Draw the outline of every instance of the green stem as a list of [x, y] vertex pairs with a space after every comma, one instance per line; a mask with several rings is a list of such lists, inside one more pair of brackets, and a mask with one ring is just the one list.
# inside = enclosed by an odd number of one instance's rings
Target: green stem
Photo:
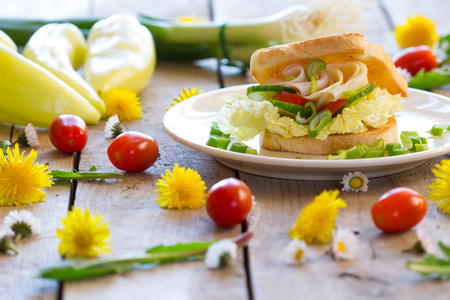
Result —
[[38, 270], [36, 275], [39, 277], [63, 281], [83, 279], [117, 273], [119, 274], [133, 270], [138, 265], [150, 264], [155, 263], [161, 264], [186, 260], [194, 260], [203, 259], [206, 248], [205, 250], [178, 252], [156, 253], [141, 254], [116, 258], [110, 258], [96, 259], [88, 261], [84, 260], [81, 262], [75, 260], [71, 261], [64, 261], [58, 265]]
[[448, 265], [444, 266], [434, 265], [426, 265], [419, 263], [411, 262], [407, 262], [407, 268], [413, 271], [415, 271], [424, 274], [431, 275], [429, 274], [449, 275], [450, 273], [450, 266]]
[[88, 172], [69, 172], [57, 170], [52, 170], [50, 174], [51, 175], [53, 176], [53, 179], [77, 180], [86, 180], [99, 179], [114, 178], [118, 178], [125, 179], [124, 175], [121, 173], [110, 173], [90, 171]]

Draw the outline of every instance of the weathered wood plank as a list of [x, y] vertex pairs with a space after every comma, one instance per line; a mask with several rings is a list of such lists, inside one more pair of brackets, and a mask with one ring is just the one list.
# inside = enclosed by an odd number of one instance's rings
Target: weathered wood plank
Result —
[[[433, 182], [434, 178], [431, 170], [435, 163], [449, 156], [443, 156], [432, 160], [412, 170], [398, 174], [370, 180], [368, 193], [357, 193], [341, 192], [341, 197], [346, 200], [348, 207], [342, 210], [336, 222], [337, 226], [347, 227], [359, 233], [360, 249], [356, 260], [349, 262], [335, 262], [326, 252], [330, 245], [314, 245], [309, 248], [310, 261], [303, 266], [295, 267], [288, 265], [284, 260], [284, 252], [290, 239], [288, 233], [303, 207], [312, 201], [313, 197], [325, 189], [330, 190], [343, 188], [339, 181], [320, 182], [304, 181], [290, 181], [259, 177], [240, 172], [239, 176], [247, 183], [254, 193], [257, 203], [248, 218], [249, 228], [256, 235], [250, 246], [250, 266], [256, 299], [290, 299], [296, 295], [312, 299], [371, 299], [375, 297], [386, 299], [399, 299], [404, 297], [417, 298], [439, 297], [447, 292], [448, 288], [443, 284], [432, 282], [422, 282], [420, 276], [406, 269], [405, 264], [408, 259], [418, 259], [416, 255], [402, 253], [402, 250], [414, 244], [417, 239], [413, 230], [395, 235], [382, 234], [373, 224], [370, 213], [371, 208], [380, 195], [393, 187], [402, 186], [413, 188], [426, 197], [430, 194], [427, 186]], [[367, 29], [364, 34], [369, 41], [381, 44], [390, 55], [399, 50], [385, 16], [375, 0], [365, 3], [371, 9], [364, 11]], [[447, 240], [446, 234], [448, 217], [437, 211], [435, 204], [429, 201], [429, 209], [426, 217], [420, 226], [432, 233], [435, 239]], [[226, 85], [247, 84], [245, 77], [236, 72], [225, 79]], [[221, 2], [222, 6], [234, 5], [229, 2]], [[231, 74], [233, 69], [225, 67]], [[235, 18], [239, 18], [239, 14], [235, 13]]]
[[[0, 275], [0, 299], [55, 299], [58, 291], [58, 282], [33, 278], [26, 272], [32, 271], [39, 267], [53, 263], [61, 259], [58, 253], [58, 240], [54, 237], [56, 233], [56, 229], [60, 224], [60, 219], [66, 215], [69, 201], [70, 183], [57, 183], [53, 187], [45, 189], [46, 195], [46, 201], [29, 205], [25, 207], [0, 207], [0, 222], [3, 222], [4, 217], [12, 210], [19, 210], [26, 209], [32, 213], [41, 220], [42, 226], [42, 230], [40, 234], [23, 240], [16, 245], [19, 252], [18, 256], [13, 256], [5, 254], [0, 255], [0, 268], [2, 271]], [[48, 138], [48, 134], [46, 130], [38, 130], [39, 139], [41, 143], [41, 147], [35, 149], [39, 154], [36, 161], [42, 164], [49, 163], [51, 169], [71, 170], [73, 164], [73, 160], [71, 155], [64, 154], [56, 150], [51, 144]], [[0, 135], [0, 139], [9, 139], [9, 130], [4, 130], [5, 125], [1, 125]], [[23, 127], [16, 128], [13, 137], [13, 141], [23, 131]], [[24, 151], [29, 154], [30, 148], [20, 148]]]
[[[241, 232], [239, 227], [230, 230], [216, 227], [207, 215], [205, 209], [174, 211], [161, 209], [156, 201], [155, 184], [165, 169], [172, 169], [174, 164], [197, 170], [209, 187], [221, 179], [234, 176], [233, 171], [219, 164], [209, 156], [187, 148], [175, 142], [163, 129], [162, 120], [166, 109], [172, 102], [172, 97], [177, 97], [183, 88], [190, 88], [194, 86], [206, 91], [219, 88], [216, 78], [215, 61], [211, 61], [211, 67], [205, 68], [190, 64], [158, 63], [155, 75], [148, 87], [141, 95], [143, 114], [142, 120], [122, 123], [126, 129], [139, 131], [154, 137], [159, 144], [161, 156], [153, 167], [143, 173], [133, 174], [126, 173], [127, 181], [100, 183], [79, 183], [75, 205], [83, 207], [88, 207], [95, 213], [102, 213], [110, 225], [114, 253], [118, 254], [139, 252], [158, 244], [169, 244], [197, 240], [206, 241], [235, 236]], [[145, 270], [122, 276], [114, 276], [91, 281], [64, 283], [64, 299], [85, 299], [102, 298], [121, 299], [126, 296], [172, 299], [189, 298], [193, 296], [206, 299], [243, 299], [246, 294], [245, 281], [241, 278], [230, 274], [207, 270], [203, 261], [163, 266], [153, 270]], [[81, 157], [80, 169], [87, 169], [94, 163], [99, 169], [111, 171], [115, 170], [106, 156], [106, 150], [111, 141], [104, 139], [103, 124], [91, 128], [89, 142]], [[203, 288], [208, 281], [208, 289]], [[177, 288], [172, 288], [174, 281]]]

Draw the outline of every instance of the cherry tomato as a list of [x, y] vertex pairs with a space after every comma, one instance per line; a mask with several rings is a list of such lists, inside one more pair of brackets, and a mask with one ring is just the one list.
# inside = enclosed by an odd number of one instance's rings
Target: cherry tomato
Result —
[[286, 92], [283, 91], [275, 94], [273, 99], [293, 104], [304, 106], [310, 100], [308, 100], [297, 94]]
[[403, 50], [394, 58], [394, 62], [395, 66], [405, 69], [413, 76], [423, 68], [427, 71], [429, 71], [439, 66], [435, 56], [432, 51], [428, 46], [422, 45], [424, 46], [413, 47], [407, 48]]
[[153, 165], [157, 160], [159, 153], [159, 148], [157, 142], [151, 137], [142, 133], [134, 131], [129, 131], [117, 136], [107, 149], [108, 156], [111, 162], [116, 168], [129, 172], [140, 172], [144, 171]]
[[407, 230], [418, 224], [425, 216], [427, 209], [427, 202], [419, 193], [409, 188], [399, 187], [390, 190], [381, 196], [374, 205], [371, 212], [374, 223], [380, 229], [388, 233], [394, 233]]
[[328, 110], [333, 114], [337, 112], [348, 100], [349, 99], [339, 99], [334, 102], [332, 102], [322, 109], [320, 112], [327, 110]]
[[59, 150], [66, 153], [72, 153], [80, 151], [86, 146], [88, 138], [88, 129], [86, 124], [83, 119], [75, 115], [70, 115], [64, 114], [55, 118], [52, 122], [49, 128], [49, 137], [52, 144]]
[[247, 185], [239, 179], [233, 178], [227, 178], [219, 182], [212, 186], [207, 195], [206, 204], [206, 208], [209, 215], [214, 222], [224, 227], [232, 227], [243, 222], [251, 210], [253, 203], [253, 197], [251, 192]]

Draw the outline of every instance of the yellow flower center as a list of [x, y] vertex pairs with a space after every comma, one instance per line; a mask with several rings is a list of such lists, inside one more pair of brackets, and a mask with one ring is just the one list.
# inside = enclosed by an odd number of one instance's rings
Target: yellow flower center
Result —
[[75, 237], [75, 242], [77, 245], [82, 247], [90, 245], [92, 242], [92, 236], [90, 235], [86, 232], [78, 232], [76, 236]]
[[295, 261], [300, 261], [303, 257], [304, 252], [303, 249], [298, 249], [295, 255]]
[[349, 186], [352, 188], [357, 189], [362, 187], [363, 183], [362, 179], [358, 177], [353, 177], [349, 182]]
[[337, 245], [337, 247], [340, 253], [341, 252], [345, 252], [346, 248], [345, 243], [341, 241], [339, 241]]

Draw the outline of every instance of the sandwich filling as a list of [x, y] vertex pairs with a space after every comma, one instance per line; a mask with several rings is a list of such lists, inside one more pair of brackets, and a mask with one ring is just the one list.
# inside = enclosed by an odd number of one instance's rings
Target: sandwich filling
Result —
[[296, 90], [299, 95], [308, 100], [313, 102], [318, 110], [320, 110], [330, 103], [335, 101], [344, 97], [343, 92], [351, 90], [357, 90], [365, 85], [369, 83], [367, 73], [367, 66], [363, 63], [359, 61], [351, 61], [338, 64], [327, 64], [326, 69], [321, 71], [317, 75], [317, 91], [313, 93], [310, 92], [311, 85], [311, 81], [308, 80], [305, 68], [299, 64], [292, 64], [285, 67], [283, 71], [283, 76], [292, 80], [280, 80], [276, 78], [269, 78], [263, 85], [278, 85], [288, 87]]
[[[244, 142], [253, 138], [265, 129], [278, 134], [286, 138], [308, 136], [308, 124], [298, 124], [293, 118], [280, 115], [277, 107], [268, 101], [257, 102], [234, 94], [230, 102], [223, 106], [219, 112], [218, 117], [219, 128], [225, 133], [231, 134]], [[327, 65], [325, 70], [320, 71], [317, 75], [317, 91], [311, 93], [311, 82], [307, 80], [305, 70], [302, 66], [295, 64], [286, 66], [282, 74], [292, 80], [287, 81], [271, 78], [265, 84], [280, 85], [295, 89], [301, 96], [315, 104], [318, 111], [335, 101], [344, 98], [347, 91], [355, 91], [368, 83], [367, 67], [364, 63], [357, 61], [352, 61], [347, 63]], [[368, 127], [377, 128], [383, 127], [394, 113], [403, 109], [403, 98], [399, 95], [391, 95], [386, 90], [376, 87], [371, 93], [361, 98], [347, 107], [322, 129], [316, 139], [325, 140], [329, 134], [361, 133], [367, 131]]]

